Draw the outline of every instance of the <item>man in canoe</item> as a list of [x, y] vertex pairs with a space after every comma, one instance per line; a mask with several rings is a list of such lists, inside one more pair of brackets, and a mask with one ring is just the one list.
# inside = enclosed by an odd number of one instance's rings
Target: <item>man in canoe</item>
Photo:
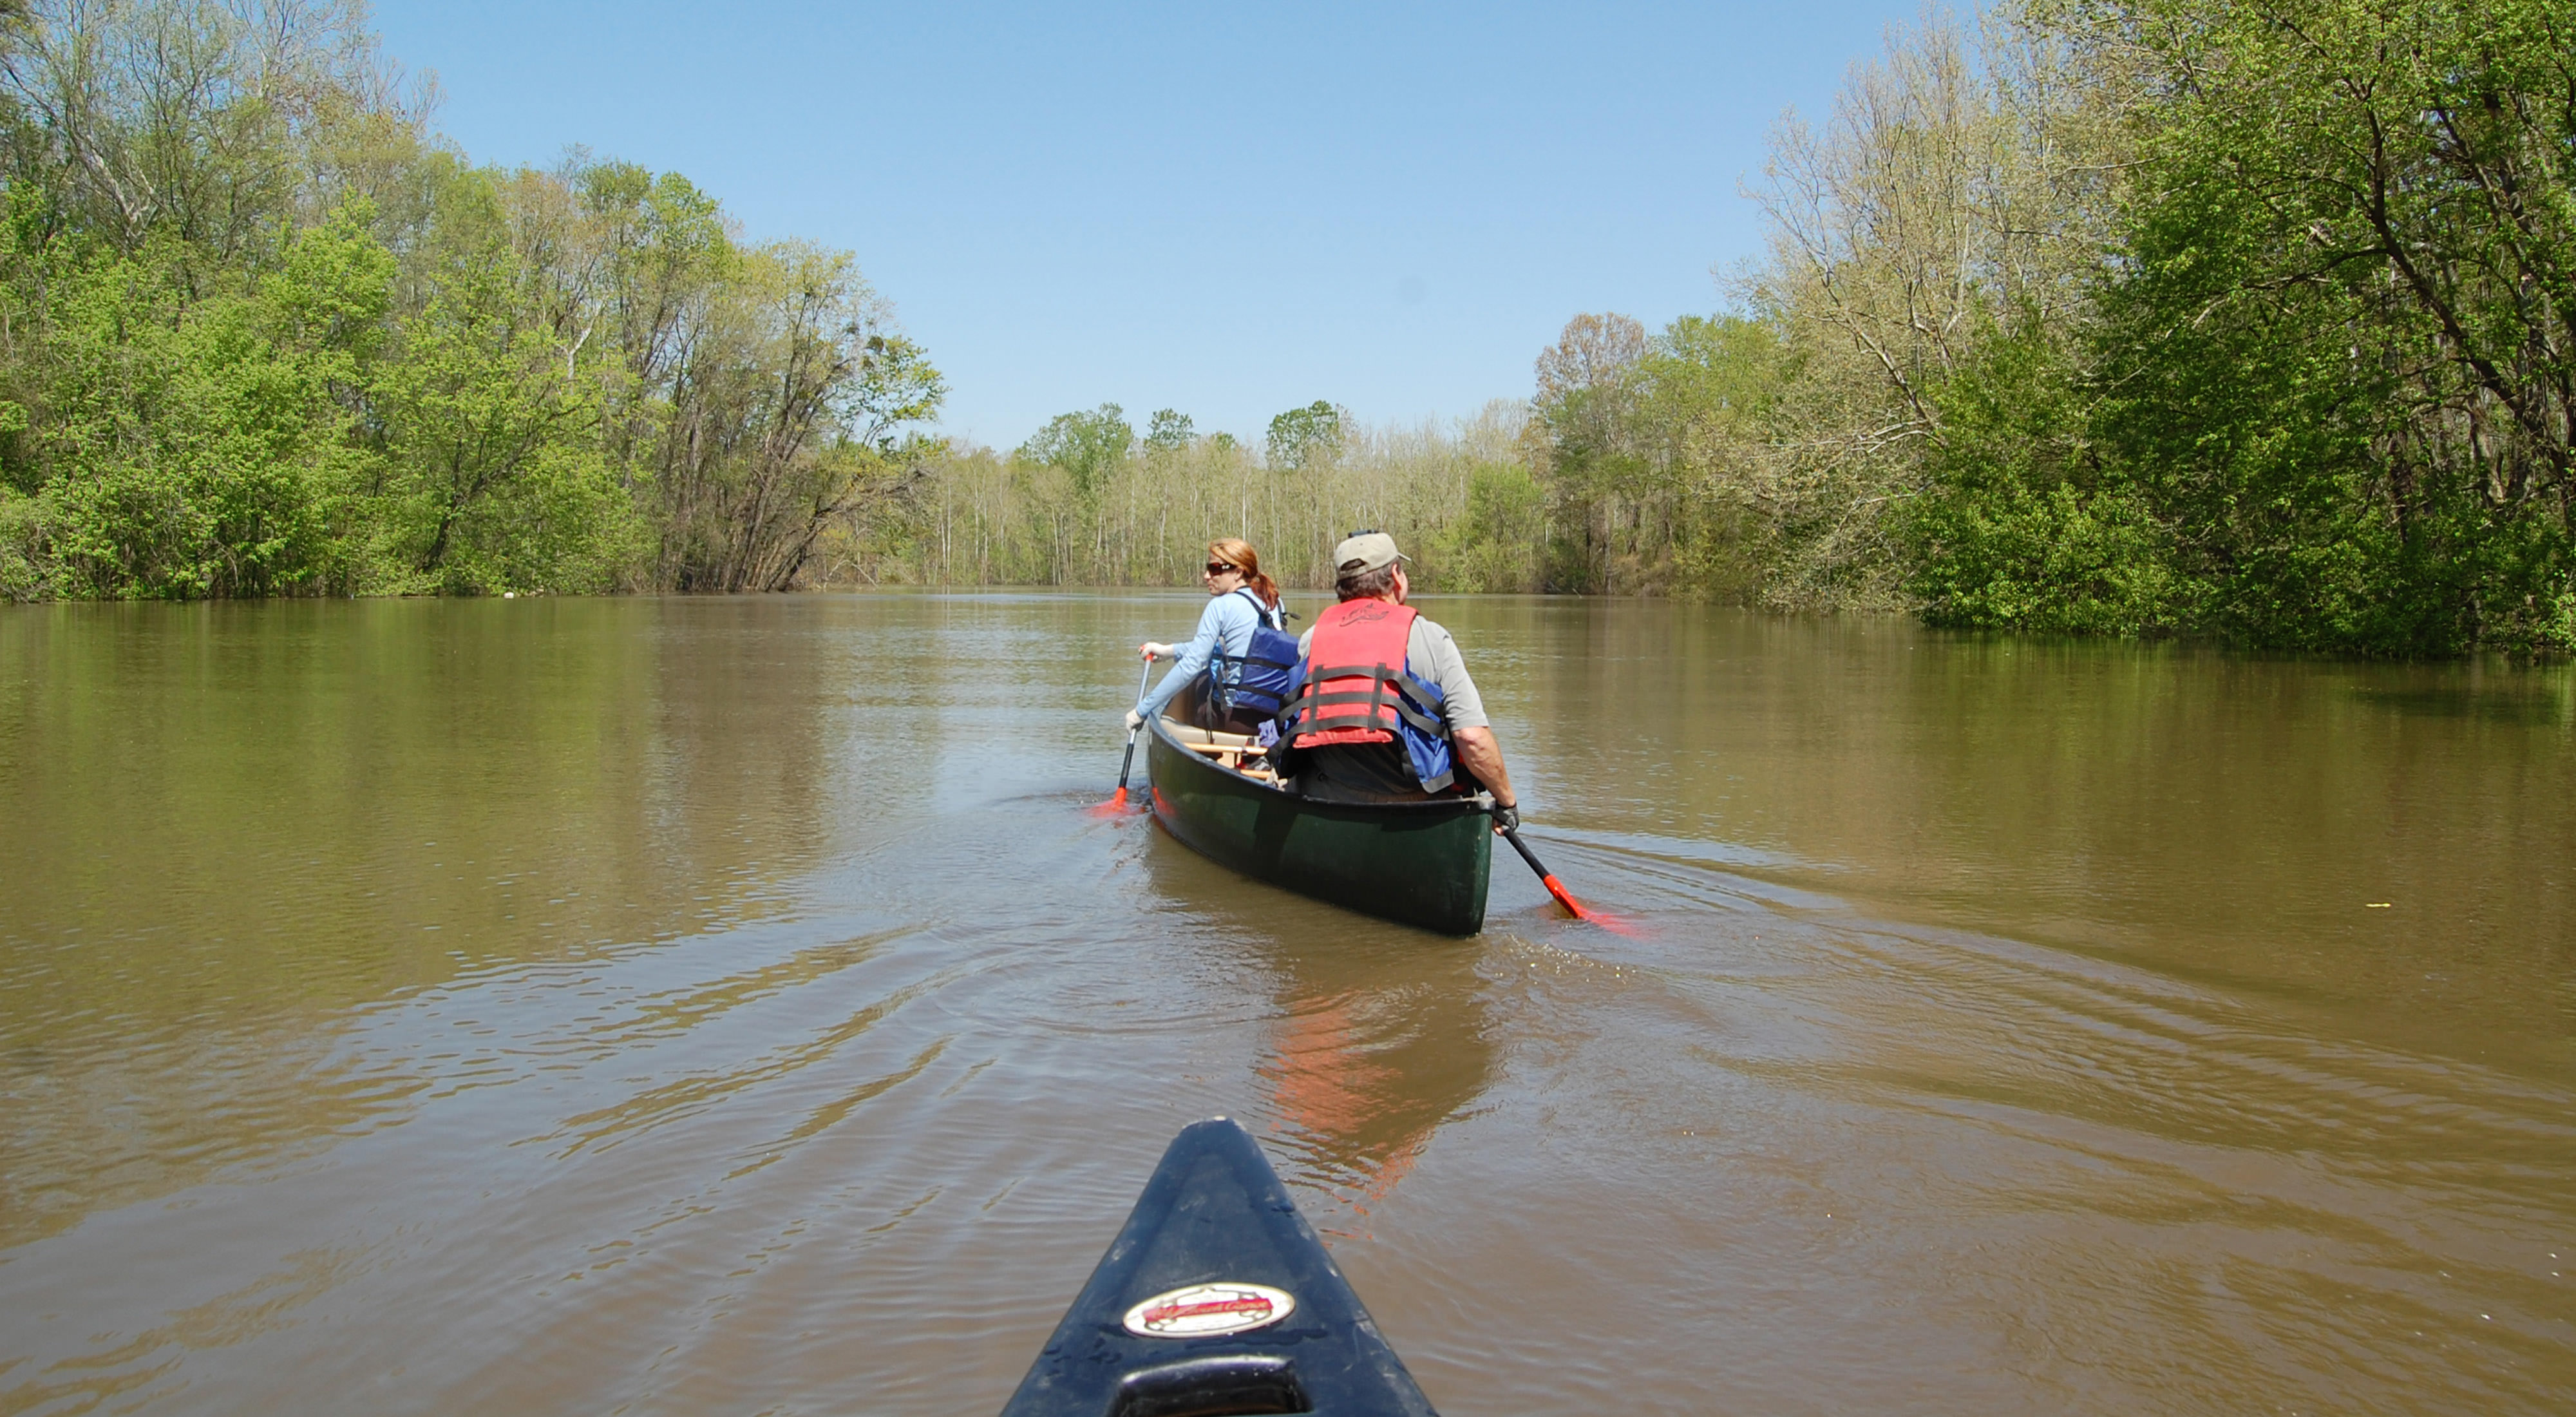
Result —
[[1300, 641], [1300, 685], [1285, 713], [1283, 737], [1291, 750], [1296, 783], [1302, 794], [1322, 800], [1357, 802], [1414, 801], [1482, 789], [1494, 794], [1499, 825], [1516, 822], [1516, 797], [1476, 689], [1450, 632], [1405, 605], [1409, 590], [1404, 561], [1391, 535], [1364, 529], [1341, 541], [1335, 553], [1337, 605], [1321, 613]]

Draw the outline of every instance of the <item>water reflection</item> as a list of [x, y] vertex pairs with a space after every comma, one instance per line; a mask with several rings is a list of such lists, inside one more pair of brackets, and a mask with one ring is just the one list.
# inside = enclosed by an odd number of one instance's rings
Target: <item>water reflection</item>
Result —
[[1637, 918], [1632, 936], [1566, 922], [1506, 857], [1482, 939], [1453, 942], [1335, 910], [1225, 872], [1136, 819], [1101, 821], [1139, 640], [1187, 622], [1195, 596], [897, 595], [728, 601], [0, 610], [0, 1410], [381, 1411], [791, 1411], [859, 1392], [872, 1413], [993, 1411], [1179, 1124], [1221, 1110], [1254, 1125], [1436, 1403], [1452, 1411], [2562, 1411], [2576, 1386], [2576, 1200], [2576, 730], [2570, 673], [2253, 661], [2195, 649], [1948, 639], [1888, 621], [1800, 622], [1669, 605], [1443, 598], [1502, 735], [1547, 860], [1587, 901]]
[[[1764, 881], [1862, 902], [1878, 916], [1996, 933], [2318, 1004], [2376, 1032], [2395, 1024], [2410, 1047], [2513, 1051], [2551, 1070], [2576, 1062], [2576, 877], [2561, 867], [2576, 856], [2576, 672], [2470, 664], [2399, 666], [2256, 659], [2201, 647], [1933, 636], [1894, 619], [1805, 622], [1688, 606], [1468, 599], [1438, 610], [1476, 662], [1501, 662], [1486, 692], [1530, 801], [1524, 816], [1547, 827], [1666, 842], [1677, 857], [1712, 845], [1800, 864], [1743, 868]], [[1571, 866], [1551, 860], [1579, 895], [1589, 896]]]
[[1272, 1018], [1263, 1056], [1253, 1065], [1272, 1152], [1286, 1173], [1364, 1204], [1382, 1200], [1407, 1173], [1441, 1124], [1470, 1110], [1495, 1076], [1499, 1055], [1491, 1030], [1489, 984], [1479, 971], [1488, 942], [1452, 939], [1351, 914], [1250, 880], [1207, 862], [1148, 822], [1136, 824], [1154, 835], [1143, 854], [1155, 891], [1169, 907], [1204, 923], [1207, 954], [1231, 963], [1262, 995], [1254, 1011]]
[[52, 606], [0, 614], [0, 861], [0, 1079], [11, 1124], [0, 1134], [0, 1247], [60, 1228], [94, 1207], [170, 1190], [232, 1163], [276, 1164], [402, 1114], [420, 1078], [349, 1054], [343, 1041], [365, 1008], [465, 976], [564, 960], [751, 919], [776, 908], [775, 882], [801, 865], [828, 752], [820, 656], [796, 653], [779, 603], [538, 601]]

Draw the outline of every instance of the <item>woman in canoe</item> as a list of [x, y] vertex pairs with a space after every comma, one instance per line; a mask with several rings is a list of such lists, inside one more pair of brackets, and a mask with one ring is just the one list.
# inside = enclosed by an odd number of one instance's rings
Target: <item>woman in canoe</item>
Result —
[[[1131, 731], [1155, 714], [1184, 687], [1217, 664], [1219, 681], [1201, 699], [1201, 726], [1220, 731], [1251, 734], [1277, 710], [1276, 699], [1254, 696], [1251, 702], [1237, 701], [1235, 693], [1254, 654], [1256, 630], [1266, 629], [1285, 634], [1285, 617], [1276, 583], [1260, 570], [1256, 550], [1242, 539], [1222, 538], [1210, 543], [1202, 577], [1210, 599], [1191, 640], [1179, 646], [1148, 641], [1139, 650], [1149, 660], [1179, 656], [1179, 663], [1135, 705], [1126, 718]], [[1257, 661], [1252, 667], [1257, 675], [1265, 666]]]

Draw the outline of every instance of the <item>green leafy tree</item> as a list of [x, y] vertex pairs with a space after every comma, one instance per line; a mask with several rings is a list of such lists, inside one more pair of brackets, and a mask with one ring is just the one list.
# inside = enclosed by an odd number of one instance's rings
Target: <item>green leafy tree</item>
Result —
[[1187, 449], [1195, 439], [1193, 420], [1189, 416], [1169, 408], [1155, 411], [1151, 417], [1149, 429], [1144, 441], [1149, 449], [1166, 454]]
[[1612, 573], [1617, 532], [1629, 507], [1641, 464], [1630, 409], [1634, 400], [1636, 367], [1648, 350], [1644, 326], [1626, 315], [1585, 313], [1570, 319], [1557, 343], [1542, 351], [1535, 364], [1537, 393], [1532, 405], [1545, 439], [1550, 481], [1557, 500], [1556, 531], [1550, 550], [1550, 584], [1567, 591], [1611, 590], [1620, 579]]
[[2087, 38], [2118, 62], [2161, 75], [2160, 101], [2139, 110], [2140, 166], [2087, 343], [2100, 400], [2090, 419], [2105, 460], [2163, 528], [2176, 574], [2202, 587], [2188, 627], [2251, 642], [2383, 654], [2444, 654], [2472, 647], [2559, 648], [2576, 590], [2570, 534], [2576, 431], [2576, 115], [2576, 52], [2563, 8], [2514, 0], [2472, 7], [2426, 0], [2366, 5], [2330, 0], [2261, 8], [2160, 0], [2088, 16]]
[[295, 209], [320, 131], [356, 110], [395, 111], [391, 70], [382, 63], [359, 0], [266, 0], [258, 5], [179, 0], [103, 4], [44, 0], [19, 7], [0, 50], [0, 88], [16, 105], [26, 146], [72, 222], [129, 257], [156, 239], [181, 243], [158, 257], [192, 293], [219, 272], [259, 264], [297, 215]]
[[1321, 399], [1309, 405], [1285, 411], [1269, 421], [1266, 445], [1267, 461], [1273, 470], [1304, 471], [1329, 464], [1341, 453], [1346, 443], [1344, 411]]
[[1077, 496], [1087, 501], [1096, 499], [1112, 476], [1125, 464], [1135, 443], [1135, 432], [1116, 403], [1103, 403], [1094, 411], [1059, 414], [1021, 446], [1016, 455], [1027, 462], [1060, 468], [1070, 475]]
[[173, 242], [148, 243], [140, 254], [78, 253], [67, 240], [12, 252], [14, 268], [41, 281], [33, 367], [19, 371], [26, 404], [11, 481], [35, 496], [15, 517], [36, 553], [55, 564], [59, 590], [111, 596], [179, 597], [270, 594], [332, 585], [345, 578], [332, 535], [370, 461], [353, 437], [356, 394], [365, 387], [377, 347], [393, 258], [363, 232], [361, 213], [346, 213], [286, 244], [277, 274], [261, 288], [190, 298], [188, 263]]
[[741, 272], [692, 316], [693, 338], [677, 369], [658, 473], [664, 528], [659, 562], [665, 583], [696, 590], [782, 590], [796, 584], [828, 532], [862, 514], [872, 499], [895, 495], [937, 448], [909, 430], [934, 415], [946, 387], [922, 349], [893, 330], [888, 312], [847, 253], [782, 241], [746, 251]]
[[380, 589], [473, 592], [603, 589], [633, 547], [632, 508], [602, 452], [600, 382], [586, 376], [542, 308], [540, 275], [513, 242], [504, 189], [487, 174], [463, 174], [447, 195], [435, 239], [439, 256], [424, 274], [427, 302], [397, 330], [398, 354], [382, 371], [376, 392], [386, 470], [374, 502]]
[[1467, 476], [1464, 514], [1440, 535], [1438, 546], [1442, 588], [1476, 592], [1524, 592], [1540, 589], [1545, 538], [1546, 491], [1527, 466], [1518, 462], [1488, 462], [1475, 466]]
[[1929, 624], [2036, 632], [2135, 636], [2168, 633], [2193, 622], [2204, 589], [2180, 569], [2174, 535], [2142, 488], [2104, 461], [2084, 434], [2087, 412], [2074, 355], [2054, 346], [2036, 321], [2026, 321], [2017, 332], [1983, 332], [1959, 373], [1935, 385], [1947, 436], [1930, 454], [1927, 488], [1904, 504], [1896, 525], [1910, 552], [1910, 585]]
[[9, 214], [0, 247], [0, 594], [201, 596], [356, 591], [668, 588], [775, 589], [798, 583], [824, 533], [902, 495], [936, 447], [921, 436], [945, 388], [844, 254], [792, 242], [742, 246], [717, 201], [678, 176], [576, 154], [554, 170], [474, 168], [435, 137], [351, 0], [0, 2], [0, 181]]

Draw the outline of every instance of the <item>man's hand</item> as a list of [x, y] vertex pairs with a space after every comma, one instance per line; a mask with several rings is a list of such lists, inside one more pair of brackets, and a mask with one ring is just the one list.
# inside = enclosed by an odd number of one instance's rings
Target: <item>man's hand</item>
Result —
[[1496, 833], [1505, 833], [1516, 829], [1519, 823], [1516, 806], [1498, 804], [1492, 812]]
[[1173, 646], [1164, 643], [1147, 641], [1140, 645], [1140, 655], [1147, 662], [1171, 656]]
[[1143, 716], [1131, 709], [1125, 714], [1125, 726], [1131, 734], [1141, 729], [1145, 721]]

